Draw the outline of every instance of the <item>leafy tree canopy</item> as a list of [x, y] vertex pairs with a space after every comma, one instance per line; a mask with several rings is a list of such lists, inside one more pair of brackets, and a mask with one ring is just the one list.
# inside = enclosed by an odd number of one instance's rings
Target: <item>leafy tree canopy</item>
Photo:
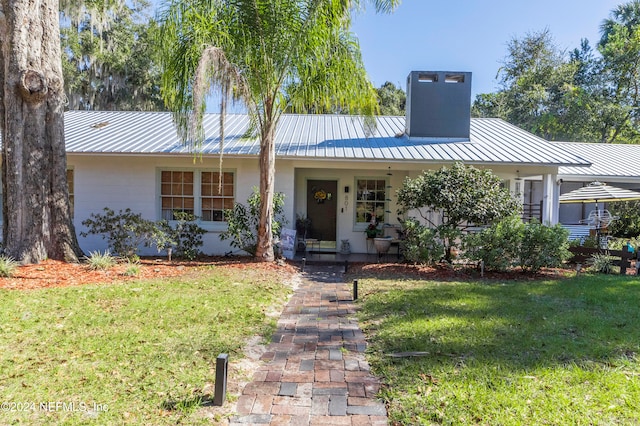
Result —
[[[426, 171], [414, 179], [407, 177], [398, 193], [398, 202], [403, 211], [414, 210], [427, 210], [440, 212], [441, 224], [451, 228], [462, 228], [473, 225], [486, 225], [519, 212], [520, 208], [519, 203], [502, 184], [501, 179], [489, 170], [483, 170], [457, 162], [449, 167], [444, 167], [434, 171]], [[422, 215], [427, 220], [428, 216]], [[433, 226], [439, 225], [432, 222]]]
[[159, 91], [160, 72], [154, 61], [151, 37], [156, 25], [148, 16], [150, 12], [150, 3], [145, 0], [131, 2], [121, 1], [87, 1], [81, 2], [60, 2], [63, 8], [61, 24], [61, 36], [65, 87], [70, 109], [105, 110], [163, 110], [164, 106]]
[[566, 100], [575, 94], [574, 76], [577, 68], [575, 63], [565, 60], [564, 52], [557, 48], [549, 31], [545, 30], [540, 32], [529, 33], [525, 37], [512, 39], [507, 45], [508, 53], [497, 75], [502, 88], [498, 93], [478, 95], [473, 107], [473, 113], [477, 116], [502, 118], [525, 129], [548, 139], [563, 139], [567, 137], [568, 105]]
[[567, 52], [558, 48], [548, 30], [530, 33], [521, 38], [514, 38], [507, 44], [507, 54], [497, 76], [502, 88], [497, 93], [477, 95], [472, 109], [474, 116], [487, 117], [499, 117], [547, 139], [611, 143], [638, 143], [640, 139], [640, 36], [640, 0], [633, 0], [615, 8], [601, 26], [602, 37], [594, 50], [585, 38], [579, 47]]
[[619, 202], [611, 203], [607, 206], [612, 215], [618, 217], [618, 219], [612, 221], [609, 227], [611, 234], [616, 237], [627, 238], [636, 238], [640, 236], [640, 201], [629, 201], [627, 202]]
[[406, 100], [406, 94], [402, 89], [387, 81], [383, 85], [376, 89], [377, 93], [380, 110], [380, 115], [397, 116], [402, 116], [405, 114]]

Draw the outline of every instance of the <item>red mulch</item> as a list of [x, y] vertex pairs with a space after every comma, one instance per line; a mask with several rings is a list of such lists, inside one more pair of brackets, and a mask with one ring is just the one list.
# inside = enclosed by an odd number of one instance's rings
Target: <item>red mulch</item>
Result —
[[[386, 278], [391, 279], [401, 277], [405, 279], [446, 280], [457, 280], [461, 281], [481, 279], [494, 280], [510, 280], [527, 281], [557, 279], [569, 278], [576, 276], [576, 265], [570, 265], [566, 268], [544, 268], [535, 273], [517, 268], [504, 272], [485, 271], [483, 276], [479, 268], [469, 265], [456, 265], [440, 264], [433, 266], [429, 266], [389, 263], [375, 263], [371, 264], [349, 264], [349, 274], [365, 277]], [[626, 270], [626, 275], [636, 275], [635, 262]], [[586, 272], [584, 265], [581, 274]]]
[[482, 277], [480, 270], [473, 267], [458, 265], [453, 266], [444, 264], [429, 266], [402, 264], [354, 264], [349, 266], [349, 273], [353, 275], [381, 278], [394, 278], [401, 277], [405, 279], [446, 280], [467, 280], [484, 278], [490, 280], [522, 280], [526, 281], [565, 278], [575, 276], [575, 269], [545, 268], [535, 274], [516, 269], [505, 272], [494, 272], [486, 271]]
[[205, 266], [215, 265], [227, 268], [242, 269], [249, 268], [267, 271], [281, 271], [288, 274], [296, 269], [292, 266], [287, 264], [279, 265], [275, 263], [256, 262], [246, 258], [208, 258], [195, 261], [169, 261], [165, 259], [141, 259], [139, 273], [134, 276], [123, 275], [128, 266], [125, 262], [105, 271], [90, 270], [87, 264], [78, 264], [52, 260], [47, 260], [37, 264], [18, 266], [11, 278], [0, 278], [0, 289], [14, 289], [19, 290], [73, 286], [88, 284], [122, 282], [145, 279], [172, 277], [185, 275]]
[[[211, 257], [193, 261], [168, 261], [164, 259], [142, 259], [140, 263], [140, 272], [134, 276], [123, 275], [128, 265], [120, 264], [106, 271], [93, 271], [85, 264], [75, 264], [51, 260], [47, 260], [37, 264], [18, 267], [12, 278], [0, 278], [0, 289], [15, 289], [19, 290], [73, 286], [88, 284], [120, 282], [143, 279], [173, 277], [188, 274], [202, 267], [213, 265], [236, 269], [251, 269], [265, 271], [276, 271], [288, 275], [293, 273], [299, 269], [291, 264], [282, 264], [263, 262], [256, 262], [247, 257], [232, 258], [218, 257]], [[482, 278], [478, 269], [457, 265], [453, 267], [446, 265], [426, 266], [390, 263], [357, 264], [353, 263], [349, 265], [349, 274], [362, 277], [418, 279], [441, 280], [468, 280], [481, 278], [492, 280], [524, 280], [524, 281], [565, 278], [575, 276], [575, 269], [547, 268], [535, 274], [518, 270], [506, 272], [486, 272]], [[635, 268], [629, 268], [626, 274], [635, 274]]]

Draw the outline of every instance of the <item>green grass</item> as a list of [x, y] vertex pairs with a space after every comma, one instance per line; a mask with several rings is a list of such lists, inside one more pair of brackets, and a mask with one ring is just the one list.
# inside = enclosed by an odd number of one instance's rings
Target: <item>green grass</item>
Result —
[[[191, 276], [164, 280], [25, 291], [0, 290], [0, 402], [14, 403], [13, 408], [27, 404], [27, 411], [8, 411], [4, 405], [0, 417], [2, 424], [195, 424], [211, 424], [211, 420], [204, 418], [200, 408], [213, 400], [211, 385], [214, 381], [215, 358], [221, 353], [229, 353], [232, 362], [240, 357], [239, 351], [246, 338], [255, 334], [267, 335], [275, 328], [275, 320], [267, 318], [263, 312], [282, 301], [289, 290], [279, 282], [276, 274], [219, 268], [202, 270]], [[41, 409], [40, 403], [54, 403], [49, 411]]]
[[[525, 425], [536, 424], [573, 425], [640, 424], [640, 281], [635, 277], [600, 276], [579, 276], [559, 281], [485, 282], [443, 282], [360, 279], [361, 303], [360, 320], [371, 344], [368, 357], [374, 371], [385, 383], [380, 395], [389, 403], [390, 423], [410, 425], [447, 424]], [[430, 355], [422, 357], [392, 358], [389, 353], [425, 351]]]

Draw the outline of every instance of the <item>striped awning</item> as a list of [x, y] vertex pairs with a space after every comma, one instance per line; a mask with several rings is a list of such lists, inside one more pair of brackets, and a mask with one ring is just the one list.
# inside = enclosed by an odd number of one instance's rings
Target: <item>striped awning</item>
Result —
[[629, 201], [640, 200], [640, 192], [620, 188], [612, 186], [599, 182], [593, 182], [587, 186], [560, 195], [559, 199], [560, 203], [591, 203], [619, 201]]

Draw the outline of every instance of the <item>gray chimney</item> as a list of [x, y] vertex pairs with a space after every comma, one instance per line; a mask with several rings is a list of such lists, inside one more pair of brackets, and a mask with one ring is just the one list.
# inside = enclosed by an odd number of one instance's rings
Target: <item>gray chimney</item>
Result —
[[461, 138], [468, 139], [470, 134], [471, 82], [471, 72], [419, 71], [412, 71], [407, 78], [406, 127], [406, 133], [411, 137], [448, 138]]

